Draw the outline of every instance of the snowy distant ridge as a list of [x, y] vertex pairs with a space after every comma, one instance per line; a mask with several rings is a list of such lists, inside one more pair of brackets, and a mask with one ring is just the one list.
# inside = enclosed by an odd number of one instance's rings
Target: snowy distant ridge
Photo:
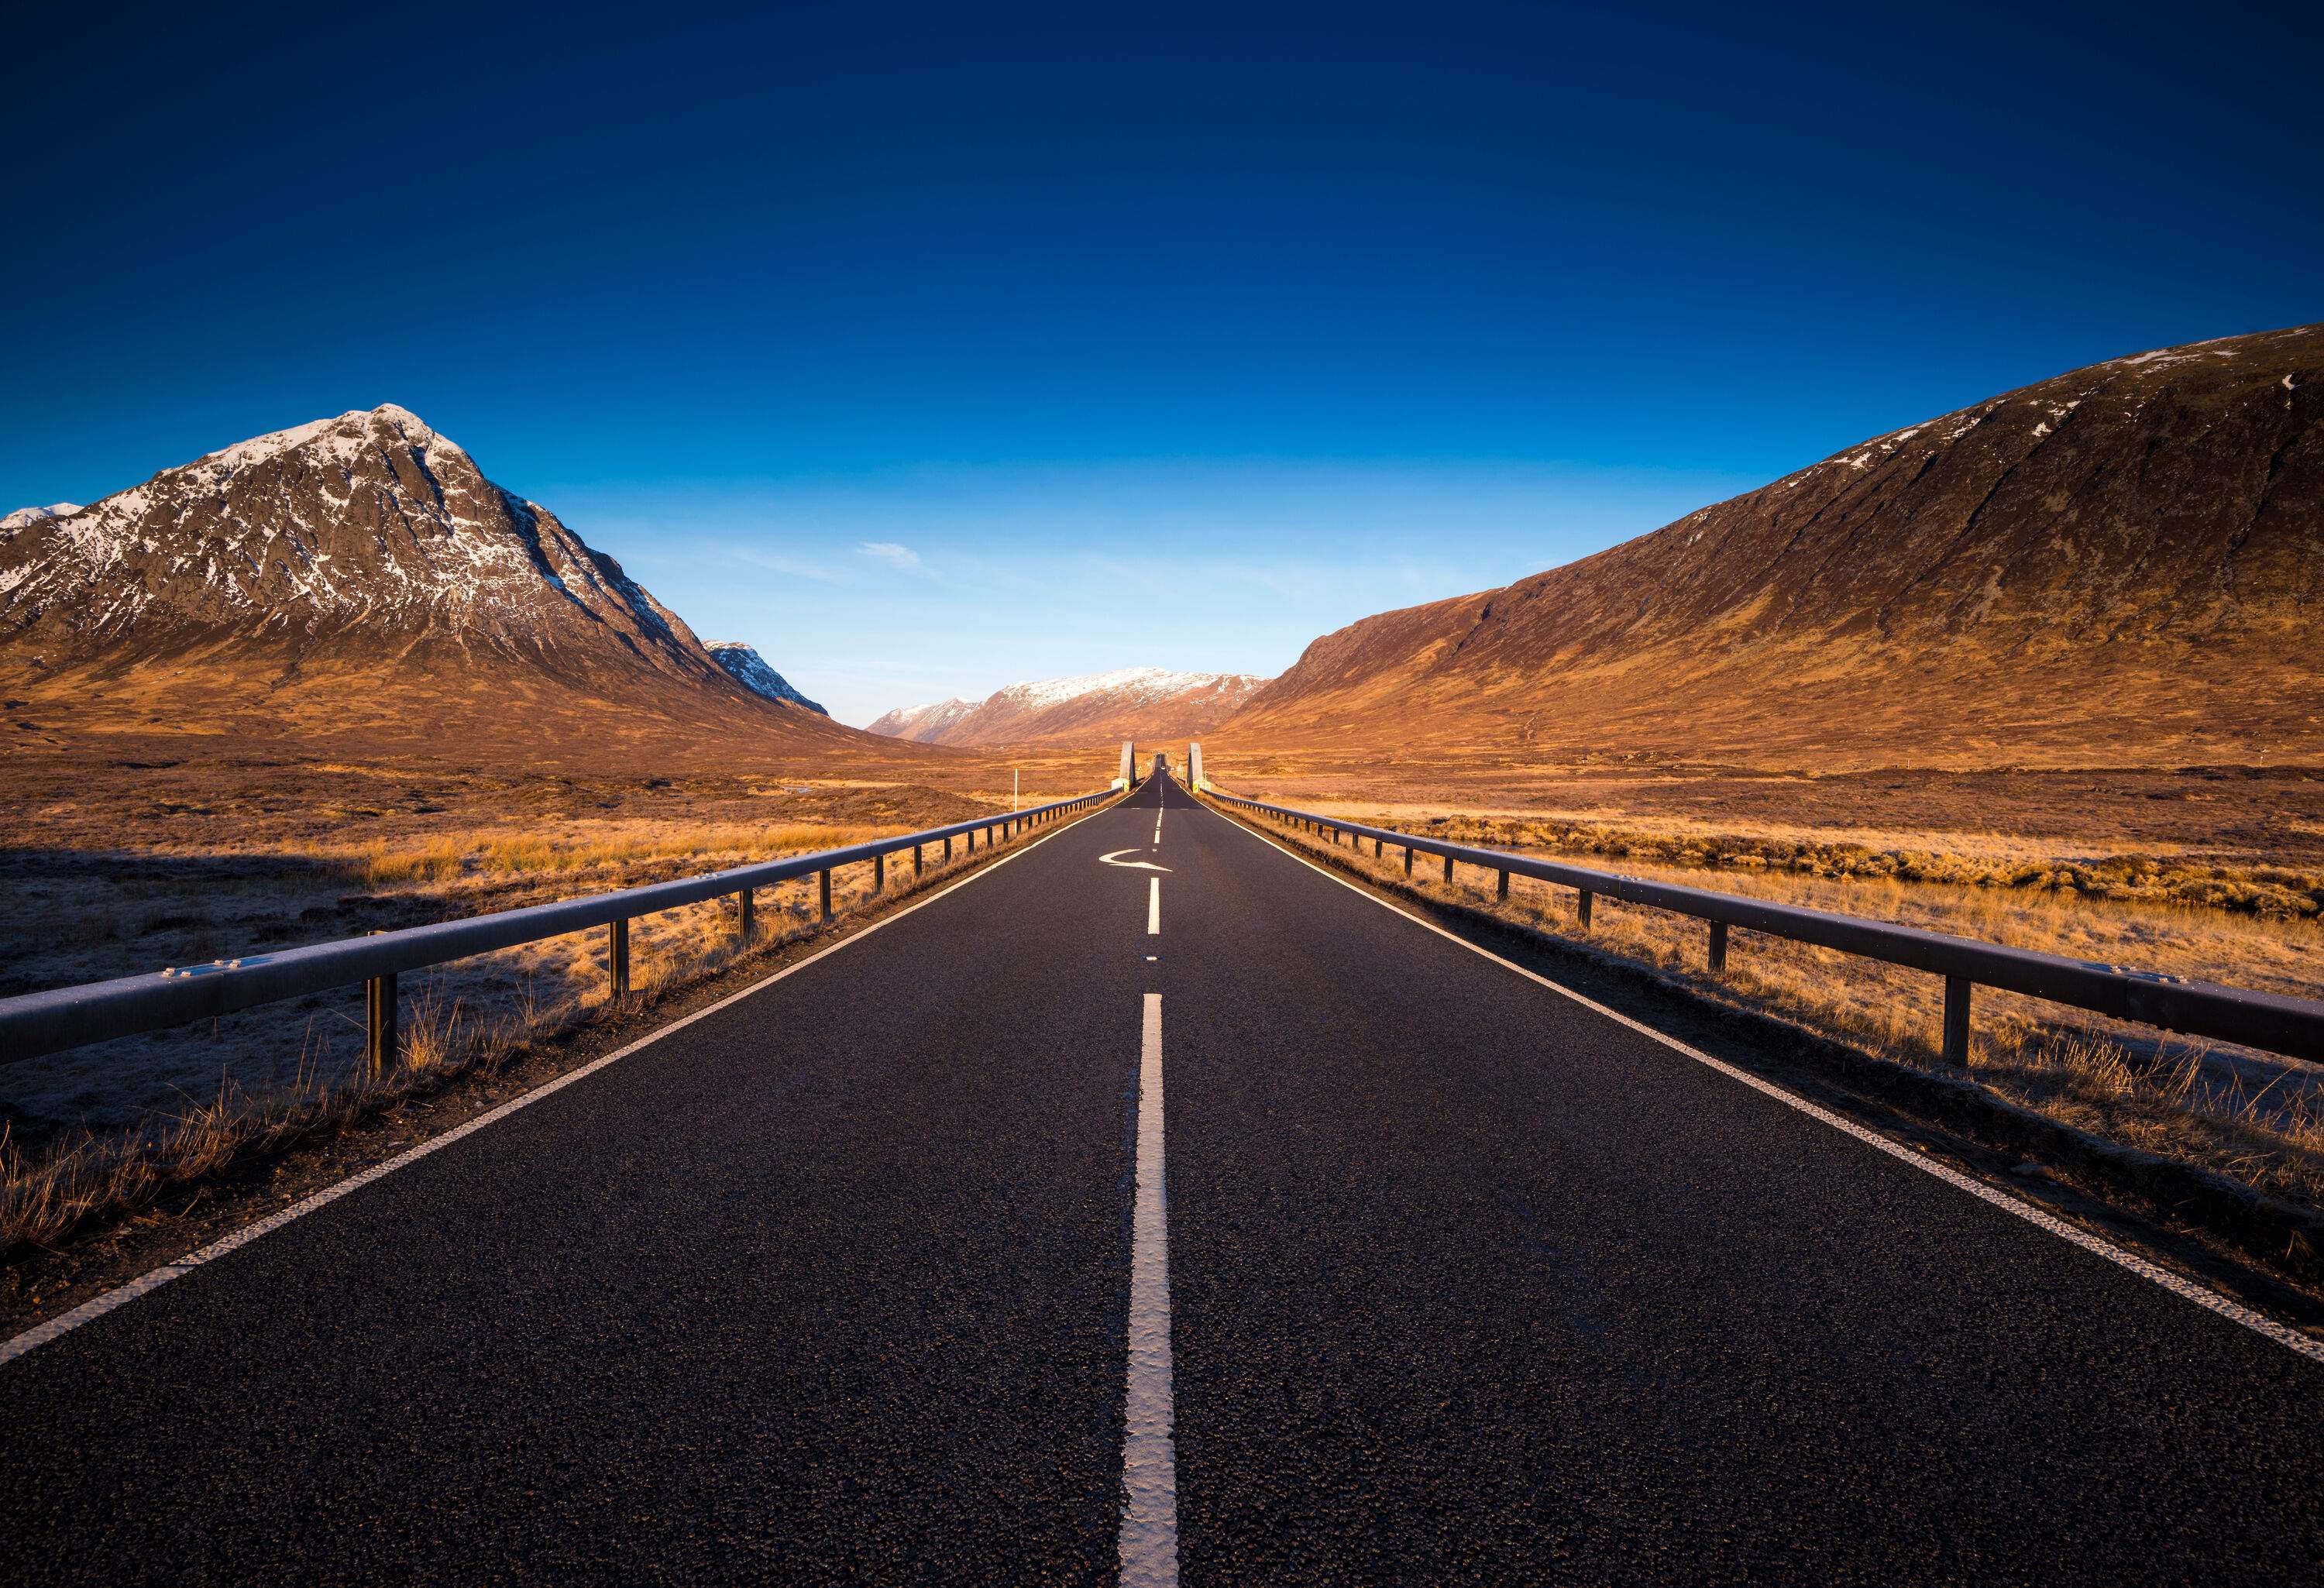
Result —
[[868, 731], [881, 735], [928, 743], [945, 743], [944, 736], [954, 725], [974, 712], [981, 703], [957, 698], [892, 710], [870, 724]]
[[1172, 737], [1203, 731], [1231, 716], [1264, 680], [1247, 674], [1176, 671], [1154, 667], [1133, 667], [1096, 674], [1010, 684], [979, 703], [955, 699], [889, 712], [870, 725], [871, 732], [922, 742], [962, 745], [993, 744], [1068, 739], [1093, 741], [1112, 736]]
[[1121, 669], [1103, 673], [1054, 679], [1016, 683], [1005, 687], [990, 700], [1007, 700], [1037, 711], [1093, 695], [1109, 695], [1123, 702], [1148, 702], [1176, 697], [1194, 690], [1228, 687], [1238, 681], [1257, 682], [1240, 675], [1173, 671], [1157, 667]]

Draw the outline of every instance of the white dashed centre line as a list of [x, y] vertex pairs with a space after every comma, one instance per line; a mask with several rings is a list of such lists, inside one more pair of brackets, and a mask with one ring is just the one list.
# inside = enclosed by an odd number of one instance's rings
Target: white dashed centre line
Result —
[[1176, 1588], [1178, 1563], [1168, 1272], [1160, 993], [1144, 994], [1137, 1127], [1121, 1524], [1119, 1538], [1119, 1580], [1124, 1588]]
[[1159, 877], [1149, 878], [1149, 896], [1147, 931], [1148, 935], [1158, 935], [1160, 928], [1160, 910]]

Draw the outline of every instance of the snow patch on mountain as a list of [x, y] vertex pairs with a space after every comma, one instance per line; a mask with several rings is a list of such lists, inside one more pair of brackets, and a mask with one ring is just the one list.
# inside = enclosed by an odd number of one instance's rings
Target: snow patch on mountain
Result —
[[19, 530], [46, 520], [69, 517], [83, 510], [78, 503], [58, 503], [44, 506], [29, 506], [16, 510], [0, 517], [0, 531]]
[[746, 688], [768, 699], [798, 705], [827, 716], [825, 707], [804, 696], [763, 660], [754, 648], [739, 642], [709, 642], [706, 648], [725, 671]]
[[886, 713], [867, 726], [872, 734], [922, 742], [934, 742], [937, 736], [976, 711], [982, 703], [956, 698], [900, 708]]

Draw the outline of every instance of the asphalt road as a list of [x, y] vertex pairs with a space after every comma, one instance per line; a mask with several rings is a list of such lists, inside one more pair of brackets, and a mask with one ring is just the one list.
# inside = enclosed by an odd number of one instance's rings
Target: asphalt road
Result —
[[2324, 1366], [1393, 913], [1157, 782], [815, 962], [449, 1145], [0, 1366], [0, 1582], [520, 1581], [2290, 1583], [2315, 1580], [2324, 1551]]

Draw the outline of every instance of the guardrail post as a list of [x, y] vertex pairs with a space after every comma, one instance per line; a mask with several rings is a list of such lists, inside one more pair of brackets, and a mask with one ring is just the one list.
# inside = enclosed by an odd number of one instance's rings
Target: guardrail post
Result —
[[738, 935], [741, 944], [746, 947], [753, 941], [755, 935], [755, 890], [745, 888], [737, 894], [739, 911]]
[[1579, 928], [1585, 930], [1591, 927], [1592, 915], [1593, 895], [1589, 890], [1578, 891], [1577, 906], [1577, 917]]
[[1404, 854], [1404, 872], [1407, 876], [1411, 875], [1414, 866], [1414, 851], [1411, 845], [1406, 845]]
[[923, 852], [923, 845], [917, 844], [913, 846], [913, 870], [915, 877], [921, 876], [924, 867]]
[[609, 928], [609, 963], [611, 998], [617, 1002], [626, 998], [630, 992], [631, 976], [629, 919], [622, 918], [611, 922]]
[[1942, 1056], [1946, 1063], [1965, 1067], [1968, 1062], [1970, 1020], [1972, 983], [1967, 977], [1948, 975], [1945, 979], [1945, 996], [1942, 1040]]
[[1443, 880], [1448, 886], [1453, 881], [1453, 857], [1448, 853], [1443, 858]]
[[821, 917], [826, 922], [832, 919], [833, 913], [831, 893], [831, 870], [826, 867], [818, 872]]
[[392, 1070], [398, 1062], [400, 1042], [396, 975], [390, 974], [365, 981], [366, 1010], [366, 1065], [369, 1075], [375, 1079]]
[[1710, 972], [1715, 975], [1723, 974], [1726, 969], [1729, 941], [1729, 923], [1714, 920], [1709, 923], [1709, 940], [1708, 961]]
[[1509, 898], [1510, 874], [1508, 870], [1502, 869], [1498, 872], [1497, 892], [1497, 899], [1501, 901], [1506, 901]]
[[885, 882], [884, 878], [884, 854], [875, 854], [873, 858], [874, 871], [874, 890], [876, 893], [884, 891]]

